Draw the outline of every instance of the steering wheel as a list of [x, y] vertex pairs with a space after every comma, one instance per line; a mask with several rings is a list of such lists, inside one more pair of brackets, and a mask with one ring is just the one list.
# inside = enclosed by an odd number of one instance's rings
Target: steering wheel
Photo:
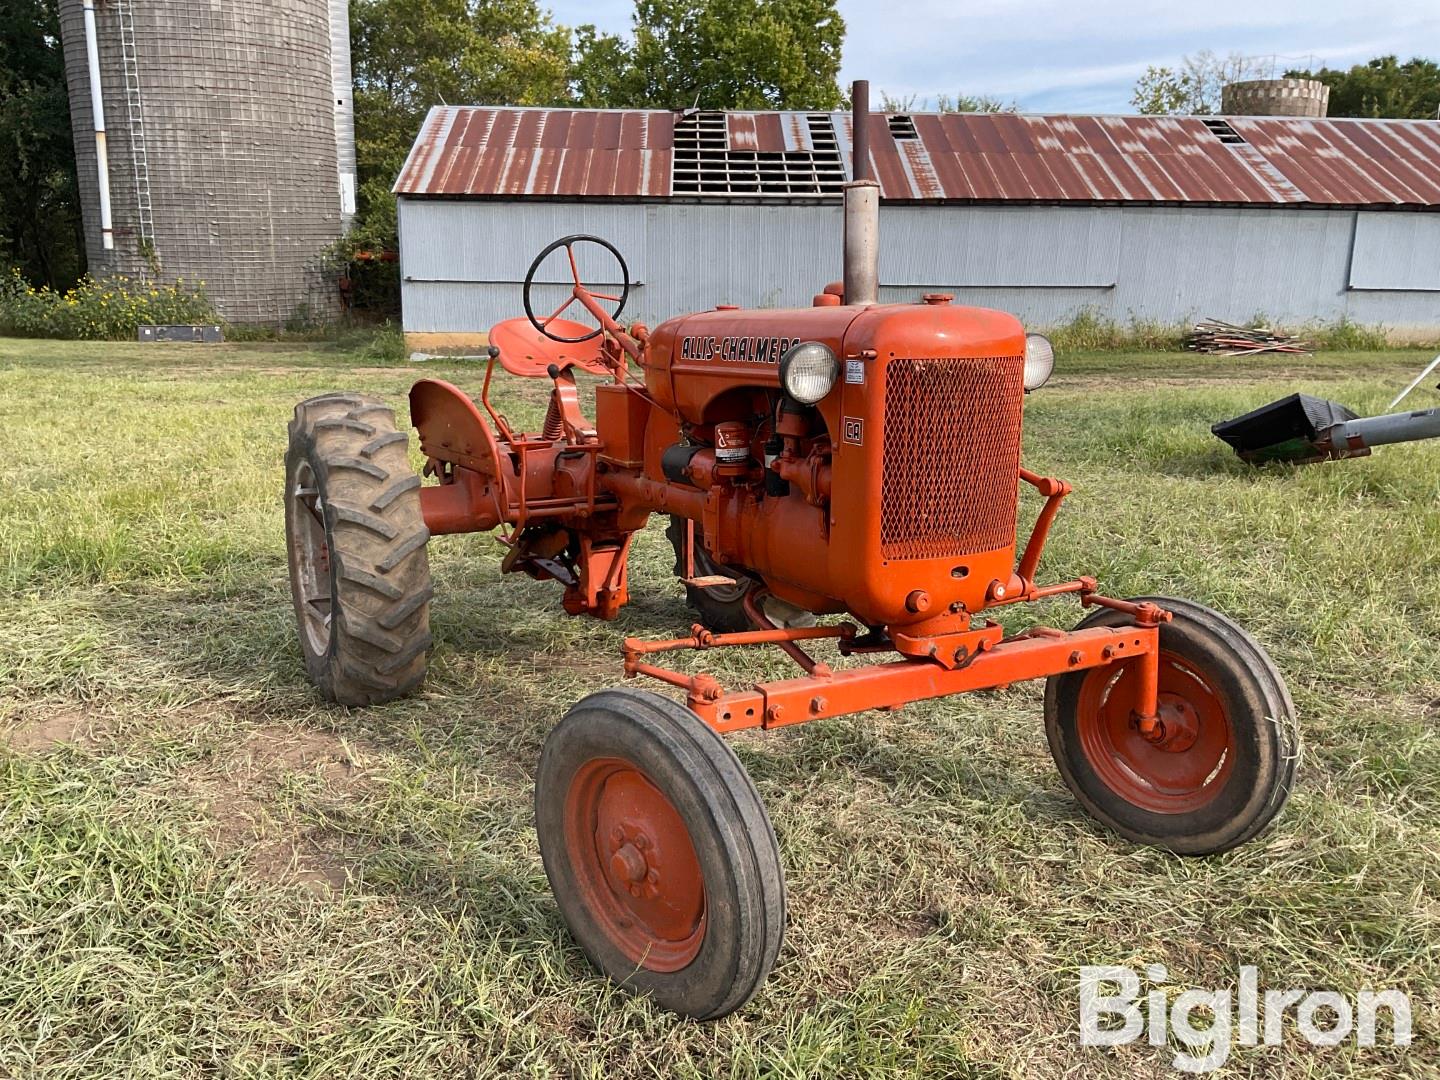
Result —
[[[524, 280], [522, 296], [525, 313], [530, 322], [540, 334], [554, 341], [570, 344], [591, 340], [603, 333], [603, 326], [579, 337], [566, 337], [550, 332], [547, 327], [574, 303], [584, 297], [615, 302], [617, 306], [609, 318], [617, 319], [627, 302], [631, 284], [627, 266], [617, 247], [604, 239], [590, 234], [573, 234], [554, 241], [539, 253], [530, 266]], [[559, 307], [543, 319], [537, 318], [533, 310], [531, 296], [535, 276], [545, 259], [562, 246], [566, 250], [574, 285], [569, 298]], [[596, 244], [609, 252], [619, 264], [623, 284], [622, 293], [618, 296], [590, 291], [581, 282], [573, 246], [580, 242]]]

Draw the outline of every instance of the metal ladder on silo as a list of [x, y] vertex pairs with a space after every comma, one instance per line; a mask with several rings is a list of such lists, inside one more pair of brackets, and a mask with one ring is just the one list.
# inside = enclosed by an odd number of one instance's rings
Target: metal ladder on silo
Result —
[[140, 86], [132, 0], [112, 0], [119, 27], [128, 123], [136, 197], [137, 222], [141, 252], [153, 266], [154, 248], [153, 207], [149, 174], [143, 103]]

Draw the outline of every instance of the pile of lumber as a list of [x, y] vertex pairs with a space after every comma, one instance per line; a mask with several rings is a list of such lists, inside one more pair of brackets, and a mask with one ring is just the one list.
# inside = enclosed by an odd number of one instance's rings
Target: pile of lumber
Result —
[[1197, 352], [1226, 356], [1239, 356], [1271, 352], [1304, 354], [1312, 351], [1311, 346], [1298, 336], [1281, 333], [1266, 327], [1244, 327], [1213, 319], [1206, 319], [1195, 324], [1186, 339], [1186, 347]]

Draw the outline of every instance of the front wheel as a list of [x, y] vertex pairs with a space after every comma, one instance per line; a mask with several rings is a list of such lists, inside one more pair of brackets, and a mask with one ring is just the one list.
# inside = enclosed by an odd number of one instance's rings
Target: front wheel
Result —
[[599, 970], [623, 987], [652, 995], [662, 1008], [698, 1019], [718, 1019], [745, 1004], [766, 978], [780, 948], [785, 916], [785, 894], [776, 838], [756, 789], [732, 751], [716, 733], [685, 707], [653, 693], [617, 688], [593, 694], [577, 704], [547, 737], [537, 773], [535, 793], [536, 825], [543, 863], [561, 914], [579, 944]]
[[[1292, 786], [1298, 751], [1294, 707], [1283, 679], [1264, 650], [1243, 629], [1215, 611], [1191, 602], [1160, 597], [1144, 598], [1173, 613], [1173, 621], [1160, 625], [1159, 737], [1142, 736], [1133, 718], [1139, 659], [1049, 678], [1045, 696], [1045, 722], [1051, 752], [1068, 787], [1091, 815], [1125, 837], [1182, 854], [1207, 854], [1227, 850], [1260, 834], [1278, 815]], [[1127, 625], [1131, 620], [1124, 613], [1102, 608], [1082, 621], [1077, 628]]]

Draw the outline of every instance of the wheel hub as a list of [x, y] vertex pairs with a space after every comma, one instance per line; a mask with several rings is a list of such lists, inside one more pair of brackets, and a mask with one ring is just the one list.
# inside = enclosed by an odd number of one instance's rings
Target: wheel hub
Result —
[[633, 898], [655, 899], [660, 890], [660, 877], [658, 868], [652, 866], [646, 856], [646, 852], [655, 850], [647, 837], [642, 831], [630, 836], [622, 827], [618, 827], [612, 835], [612, 846], [614, 850], [609, 865], [612, 878], [619, 887], [626, 889]]
[[612, 875], [622, 881], [630, 882], [633, 896], [637, 884], [645, 878], [648, 869], [643, 856], [633, 844], [626, 843], [617, 850], [612, 858], [610, 866]]
[[1190, 749], [1195, 743], [1199, 735], [1200, 721], [1195, 709], [1182, 697], [1173, 693], [1163, 692], [1159, 695], [1158, 726], [1148, 739], [1159, 749], [1173, 753], [1179, 753]]
[[1135, 709], [1141, 681], [1136, 660], [1088, 672], [1077, 703], [1077, 734], [1086, 759], [1104, 785], [1134, 806], [1159, 814], [1191, 813], [1210, 803], [1219, 793], [1234, 763], [1233, 729], [1221, 699], [1203, 671], [1162, 649], [1160, 659], [1158, 708], [1153, 729], [1145, 732]]
[[688, 831], [673, 803], [632, 764], [614, 759], [587, 762], [575, 776], [567, 804], [567, 833], [578, 862], [586, 904], [613, 942], [635, 963], [656, 971], [676, 971], [694, 959], [704, 938], [706, 905], [704, 878]]
[[314, 470], [308, 462], [301, 462], [293, 475], [288, 496], [290, 503], [287, 515], [287, 542], [302, 620], [301, 628], [312, 653], [320, 655], [328, 650], [332, 624], [331, 558], [325, 523], [325, 505]]

